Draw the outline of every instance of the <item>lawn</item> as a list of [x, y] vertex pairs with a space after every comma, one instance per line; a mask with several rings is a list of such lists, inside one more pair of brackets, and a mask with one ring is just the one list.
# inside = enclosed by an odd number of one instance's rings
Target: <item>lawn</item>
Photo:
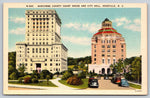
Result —
[[137, 89], [141, 89], [141, 85], [137, 85], [135, 84], [129, 83], [129, 86]]
[[67, 84], [66, 80], [59, 80], [59, 82], [67, 86], [75, 88], [83, 89], [88, 88], [88, 79], [82, 79], [83, 83], [83, 84], [78, 86]]
[[9, 83], [9, 84], [13, 84], [26, 85], [36, 86], [40, 86], [53, 87], [59, 87], [57, 86], [50, 81], [49, 80], [48, 85], [46, 81], [41, 81], [38, 83], [31, 83], [27, 84], [23, 83], [19, 83], [18, 81], [12, 81], [10, 82]]

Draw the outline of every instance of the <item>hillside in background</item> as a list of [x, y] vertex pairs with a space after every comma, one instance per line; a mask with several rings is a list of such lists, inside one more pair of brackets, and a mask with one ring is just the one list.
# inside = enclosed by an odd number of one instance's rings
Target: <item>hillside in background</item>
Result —
[[82, 63], [86, 64], [90, 64], [91, 62], [91, 56], [85, 56], [87, 57], [82, 57], [78, 58], [68, 57], [68, 66], [71, 65], [80, 65]]

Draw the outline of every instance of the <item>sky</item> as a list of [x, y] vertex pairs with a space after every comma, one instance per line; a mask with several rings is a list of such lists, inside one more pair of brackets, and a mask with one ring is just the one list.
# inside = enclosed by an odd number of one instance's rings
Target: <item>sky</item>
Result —
[[[68, 48], [68, 56], [71, 57], [81, 57], [90, 56], [91, 54], [91, 39], [94, 34], [98, 32], [99, 29], [101, 29], [101, 24], [104, 19], [107, 18], [111, 21], [112, 21], [113, 28], [117, 30], [118, 33], [123, 34], [121, 35], [125, 38], [126, 46], [126, 53], [127, 58], [134, 56], [137, 56], [141, 55], [141, 9], [139, 8], [52, 8], [55, 9], [62, 22], [61, 29], [61, 36], [63, 44]], [[15, 44], [16, 42], [25, 41], [25, 10], [29, 10], [29, 8], [9, 8], [9, 12], [8, 35], [9, 40], [8, 41], [9, 52], [11, 51], [15, 51]]]

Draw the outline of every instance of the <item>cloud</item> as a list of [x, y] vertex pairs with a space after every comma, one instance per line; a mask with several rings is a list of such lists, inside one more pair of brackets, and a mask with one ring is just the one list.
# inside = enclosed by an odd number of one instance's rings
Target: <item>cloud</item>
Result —
[[140, 32], [141, 30], [141, 20], [139, 19], [134, 19], [131, 24], [125, 25], [124, 28], [134, 31]]
[[64, 27], [67, 28], [72, 28], [79, 31], [80, 30], [84, 31], [88, 31], [92, 33], [94, 33], [98, 31], [101, 27], [101, 24], [93, 23], [90, 24], [90, 23], [81, 24], [77, 23], [67, 23], [69, 24], [64, 24]]
[[131, 24], [130, 25], [126, 25], [123, 27], [129, 30], [140, 32], [141, 31], [141, 27], [139, 25]]
[[13, 29], [8, 32], [12, 34], [18, 34], [16, 35], [21, 34], [25, 34], [25, 28], [15, 28], [17, 29]]
[[140, 25], [141, 24], [141, 20], [139, 19], [135, 19], [134, 22], [136, 25]]
[[117, 24], [117, 26], [120, 26], [124, 24], [128, 24], [131, 23], [131, 20], [129, 20], [125, 17], [121, 17], [123, 18], [117, 18], [114, 20], [111, 21]]
[[140, 32], [141, 30], [141, 20], [139, 19], [130, 20], [125, 17], [121, 17], [123, 18], [117, 18], [114, 20], [112, 20], [112, 22], [117, 24], [117, 26], [123, 26], [123, 28], [133, 31]]
[[23, 17], [19, 17], [13, 18], [15, 17], [10, 17], [10, 21], [11, 21], [15, 23], [24, 24], [25, 22], [25, 18]]
[[74, 44], [83, 45], [90, 45], [91, 41], [91, 39], [87, 37], [81, 37], [67, 36], [62, 36], [62, 39], [65, 41], [70, 42]]

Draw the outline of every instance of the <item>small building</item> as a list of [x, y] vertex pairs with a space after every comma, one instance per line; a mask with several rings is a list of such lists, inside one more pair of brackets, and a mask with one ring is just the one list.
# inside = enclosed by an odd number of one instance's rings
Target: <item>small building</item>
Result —
[[126, 45], [125, 40], [120, 33], [119, 33], [112, 27], [112, 23], [107, 17], [102, 23], [102, 28], [98, 30], [99, 31], [95, 34], [93, 36], [91, 40], [91, 53], [92, 64], [89, 64], [88, 71], [89, 72], [94, 72], [100, 74], [110, 74], [112, 72], [110, 68], [110, 65], [117, 62], [120, 59], [124, 60], [126, 57]]

